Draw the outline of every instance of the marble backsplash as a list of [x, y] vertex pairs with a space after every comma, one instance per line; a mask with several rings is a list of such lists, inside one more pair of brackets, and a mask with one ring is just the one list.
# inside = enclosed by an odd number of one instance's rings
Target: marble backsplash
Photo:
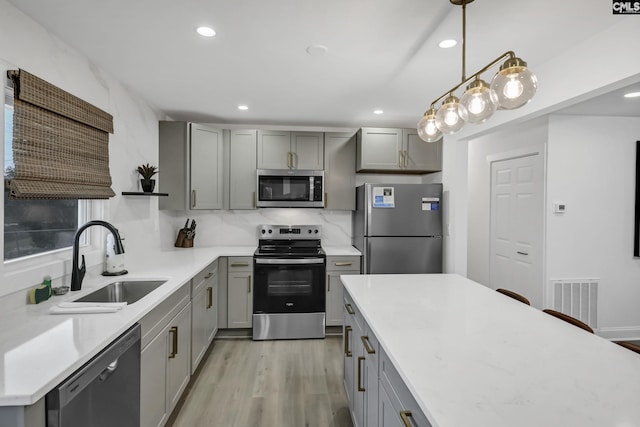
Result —
[[215, 246], [248, 246], [257, 245], [257, 226], [264, 224], [275, 224], [298, 225], [309, 224], [321, 226], [322, 236], [322, 244], [326, 246], [351, 246], [351, 211], [338, 211], [311, 209], [257, 209], [255, 210], [198, 211], [181, 212], [175, 211], [160, 211], [160, 228], [161, 248], [166, 249], [173, 247], [179, 229], [183, 227], [187, 217], [195, 219], [197, 224], [195, 241], [195, 245], [200, 247]]

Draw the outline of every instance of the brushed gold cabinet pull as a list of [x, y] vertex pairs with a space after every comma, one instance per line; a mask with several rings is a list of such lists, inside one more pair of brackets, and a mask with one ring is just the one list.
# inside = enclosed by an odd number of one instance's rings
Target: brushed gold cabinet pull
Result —
[[251, 276], [248, 276], [247, 279], [247, 293], [251, 294]]
[[349, 335], [352, 331], [353, 330], [351, 326], [345, 326], [344, 337], [345, 337], [344, 346], [345, 356], [348, 357], [352, 357], [352, 352], [350, 348], [350, 344]]
[[326, 209], [328, 202], [328, 194], [326, 191], [324, 194], [324, 206]]
[[213, 305], [213, 290], [212, 286], [207, 288], [208, 300], [206, 309], [208, 309], [212, 307]]
[[256, 206], [256, 194], [255, 190], [252, 194], [252, 207], [255, 208]]
[[337, 266], [352, 266], [353, 264], [353, 262], [335, 262], [334, 265]]
[[399, 150], [399, 161], [398, 165], [401, 169], [403, 166], [404, 161], [403, 158], [403, 151], [401, 150]]
[[207, 274], [204, 278], [204, 279], [208, 279], [213, 276], [213, 272], [211, 272]]
[[399, 412], [402, 422], [403, 420], [404, 427], [413, 427], [413, 423], [411, 422], [410, 417], [412, 417], [412, 412], [410, 411], [400, 411], [400, 414]]
[[351, 304], [345, 304], [345, 306], [347, 313], [351, 315], [355, 314], [355, 312], [352, 307]]
[[196, 190], [192, 190], [192, 207], [195, 208], [196, 206]]
[[404, 154], [404, 166], [407, 167], [408, 167], [408, 153], [405, 149]]
[[363, 385], [361, 385], [362, 383], [362, 366], [361, 361], [362, 363], [365, 359], [366, 358], [361, 356], [357, 358], [358, 368], [357, 376], [357, 380], [358, 392], [362, 392], [366, 391]]
[[374, 354], [376, 353], [374, 348], [372, 347], [368, 336], [361, 336], [361, 340], [368, 354]]
[[240, 262], [236, 263], [232, 263], [231, 266], [232, 267], [248, 267], [249, 265], [249, 263], [245, 262]]
[[287, 154], [287, 166], [288, 168], [292, 168], [292, 154], [293, 153], [289, 152]]
[[169, 332], [172, 336], [172, 348], [171, 352], [168, 357], [170, 359], [175, 358], [178, 353], [178, 326], [174, 326], [170, 328]]
[[330, 277], [328, 274], [326, 278], [327, 288], [327, 292], [330, 292], [331, 290], [331, 282]]

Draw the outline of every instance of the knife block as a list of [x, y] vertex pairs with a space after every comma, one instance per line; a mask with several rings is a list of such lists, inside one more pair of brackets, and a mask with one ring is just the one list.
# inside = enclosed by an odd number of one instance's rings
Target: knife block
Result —
[[176, 247], [188, 248], [193, 247], [193, 243], [194, 237], [188, 238], [185, 229], [180, 229], [174, 245]]

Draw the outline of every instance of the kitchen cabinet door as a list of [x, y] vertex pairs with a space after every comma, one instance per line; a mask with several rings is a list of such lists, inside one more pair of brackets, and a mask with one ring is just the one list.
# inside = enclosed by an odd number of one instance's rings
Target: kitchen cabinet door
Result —
[[217, 260], [197, 275], [192, 280], [193, 287], [192, 302], [191, 353], [191, 372], [194, 373], [202, 359], [212, 342], [217, 330], [217, 299], [218, 287]]
[[393, 404], [389, 396], [384, 387], [380, 387], [379, 390], [378, 415], [378, 427], [403, 427], [405, 426], [401, 419], [394, 409]]
[[442, 171], [442, 139], [436, 142], [428, 143], [422, 140], [415, 129], [403, 129], [404, 165], [404, 170], [426, 172]]
[[327, 256], [326, 299], [326, 326], [339, 326], [343, 324], [344, 315], [343, 310], [344, 300], [342, 283], [339, 275], [360, 274], [360, 256]]
[[321, 132], [291, 132], [291, 145], [290, 149], [292, 158], [291, 165], [291, 169], [310, 170], [324, 170], [324, 134]]
[[228, 281], [227, 285], [228, 307], [228, 317], [227, 328], [252, 328], [253, 302], [253, 288], [252, 257], [228, 257]]
[[191, 193], [191, 209], [224, 209], [224, 146], [222, 130], [207, 125], [197, 124], [191, 124], [191, 160], [190, 171]]
[[169, 415], [173, 409], [174, 409], [186, 387], [190, 379], [191, 345], [191, 304], [188, 304], [173, 320], [167, 330], [166, 336], [167, 350], [167, 365], [166, 372], [167, 380], [166, 384], [167, 390], [167, 406]]
[[336, 210], [355, 210], [356, 164], [356, 136], [352, 133], [325, 133], [324, 138], [324, 166], [325, 174], [324, 178], [325, 194], [325, 208]]
[[230, 189], [230, 209], [255, 209], [256, 186], [257, 130], [231, 130], [230, 135], [230, 177], [229, 181]]
[[290, 151], [291, 143], [291, 133], [288, 131], [270, 131], [258, 130], [257, 135], [257, 169], [289, 169], [291, 164], [292, 158]]
[[357, 134], [357, 171], [397, 171], [401, 170], [403, 151], [402, 130], [394, 128], [361, 128]]
[[140, 410], [141, 422], [141, 427], [156, 427], [164, 425], [168, 417], [166, 375], [167, 356], [168, 346], [167, 335], [166, 331], [157, 335], [141, 352], [141, 406]]
[[343, 331], [343, 357], [344, 379], [344, 386], [349, 406], [350, 413], [353, 414], [354, 392], [354, 361], [353, 349], [355, 318], [355, 313], [352, 309], [351, 301], [349, 299], [345, 299], [343, 305], [344, 322]]

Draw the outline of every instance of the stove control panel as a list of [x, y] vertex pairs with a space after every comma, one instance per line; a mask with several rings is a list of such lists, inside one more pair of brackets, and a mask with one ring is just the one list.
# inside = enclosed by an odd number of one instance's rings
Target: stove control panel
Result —
[[290, 240], [313, 239], [320, 239], [321, 235], [321, 227], [318, 225], [260, 225], [258, 228], [258, 239], [283, 239]]

